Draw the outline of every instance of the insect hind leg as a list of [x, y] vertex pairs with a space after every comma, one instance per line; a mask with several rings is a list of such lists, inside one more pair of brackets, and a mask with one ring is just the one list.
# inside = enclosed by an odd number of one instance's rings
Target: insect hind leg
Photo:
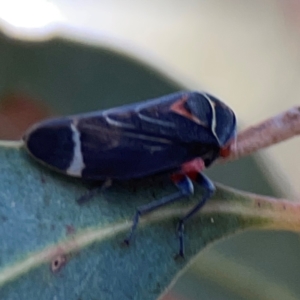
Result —
[[198, 212], [204, 205], [209, 198], [213, 195], [215, 191], [215, 187], [212, 181], [207, 177], [203, 174], [199, 172], [194, 180], [205, 189], [205, 191], [200, 201], [182, 218], [180, 220], [178, 224], [178, 229], [177, 229], [179, 240], [179, 251], [178, 256], [180, 257], [184, 257], [184, 226], [185, 222]]
[[124, 241], [125, 244], [129, 245], [136, 231], [139, 221], [140, 217], [153, 211], [159, 208], [164, 206], [175, 202], [182, 198], [190, 195], [193, 194], [194, 190], [192, 181], [186, 176], [182, 174], [182, 178], [175, 183], [176, 185], [179, 189], [179, 191], [170, 195], [164, 197], [160, 199], [142, 206], [138, 207], [136, 212], [133, 218], [133, 224], [131, 228], [131, 230], [128, 236]]

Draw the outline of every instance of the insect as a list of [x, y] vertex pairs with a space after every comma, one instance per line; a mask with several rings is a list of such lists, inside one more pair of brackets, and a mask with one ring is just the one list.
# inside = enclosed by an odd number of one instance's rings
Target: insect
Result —
[[236, 118], [232, 110], [222, 102], [210, 94], [203, 92], [188, 92], [184, 91], [154, 99], [100, 111], [46, 120], [32, 126], [25, 134], [23, 138], [25, 146], [31, 155], [40, 162], [64, 174], [90, 180], [124, 180], [143, 177], [162, 172], [170, 173], [171, 179], [178, 188], [177, 192], [145, 205], [138, 207], [134, 216], [131, 230], [125, 241], [128, 245], [135, 232], [141, 216], [161, 207], [193, 194], [193, 181], [205, 188], [202, 197], [192, 210], [180, 219], [178, 225], [179, 249], [179, 256], [184, 256], [184, 223], [200, 210], [214, 192], [215, 188], [211, 180], [201, 173], [219, 157], [228, 155], [231, 142], [235, 139], [236, 127]]

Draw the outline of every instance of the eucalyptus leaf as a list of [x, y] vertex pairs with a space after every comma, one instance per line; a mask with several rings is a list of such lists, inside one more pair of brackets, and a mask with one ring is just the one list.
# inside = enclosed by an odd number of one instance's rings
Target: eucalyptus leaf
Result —
[[[131, 226], [131, 220], [137, 206], [150, 202], [176, 190], [166, 176], [157, 176], [145, 179], [116, 183], [84, 205], [78, 205], [75, 200], [86, 192], [92, 184], [55, 173], [32, 160], [22, 147], [17, 147], [12, 143], [1, 142], [0, 147], [0, 231], [1, 241], [0, 276], [0, 299], [9, 299], [35, 299], [156, 299], [168, 286], [174, 277], [189, 264], [194, 256], [211, 243], [239, 231], [251, 228], [267, 228], [299, 230], [299, 226], [293, 204], [282, 202], [275, 202], [271, 199], [252, 196], [219, 186], [215, 195], [200, 212], [185, 225], [186, 258], [181, 260], [173, 259], [179, 248], [176, 232], [177, 220], [194, 205], [201, 196], [202, 190], [196, 186], [195, 195], [143, 217], [134, 240], [128, 248], [121, 243]], [[285, 221], [288, 213], [289, 223]]]

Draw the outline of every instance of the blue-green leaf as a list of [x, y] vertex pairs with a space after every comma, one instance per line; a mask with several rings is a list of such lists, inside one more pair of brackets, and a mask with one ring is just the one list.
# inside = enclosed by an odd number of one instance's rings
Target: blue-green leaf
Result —
[[215, 241], [241, 230], [252, 228], [281, 228], [299, 230], [295, 205], [287, 202], [275, 202], [271, 199], [244, 194], [219, 186], [216, 193], [200, 213], [187, 223], [185, 239], [186, 247], [186, 258], [182, 260], [173, 260], [179, 246], [176, 234], [176, 225], [179, 218], [201, 198], [201, 189], [197, 188], [194, 196], [157, 211], [143, 218], [133, 243], [128, 247], [122, 246], [122, 241], [130, 229], [132, 217], [137, 206], [150, 202], [176, 189], [163, 177], [159, 177], [115, 184], [86, 204], [79, 207], [75, 200], [87, 191], [88, 184], [54, 173], [33, 161], [23, 149], [3, 142], [0, 146], [0, 231], [1, 241], [0, 276], [0, 294], [2, 299], [28, 299], [156, 299], [168, 286], [176, 274], [182, 270], [200, 250]]

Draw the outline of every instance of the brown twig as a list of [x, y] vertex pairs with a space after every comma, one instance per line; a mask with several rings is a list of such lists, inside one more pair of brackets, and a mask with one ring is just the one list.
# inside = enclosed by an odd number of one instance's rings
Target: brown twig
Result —
[[236, 142], [232, 144], [230, 154], [229, 156], [225, 158], [219, 159], [219, 162], [231, 161], [250, 154], [274, 144], [281, 142], [300, 134], [300, 107], [294, 107], [276, 116], [270, 118], [254, 126], [248, 128], [240, 132], [237, 137]]

